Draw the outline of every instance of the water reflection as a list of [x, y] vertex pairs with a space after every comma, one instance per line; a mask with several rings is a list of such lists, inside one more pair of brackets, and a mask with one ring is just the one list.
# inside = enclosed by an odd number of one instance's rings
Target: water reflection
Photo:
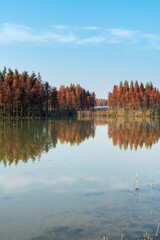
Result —
[[95, 119], [72, 120], [74, 119], [59, 120], [37, 121], [28, 121], [10, 122], [0, 123], [0, 162], [3, 162], [4, 165], [10, 165], [14, 162], [16, 166], [20, 160], [26, 163], [30, 158], [33, 161], [40, 159], [42, 152], [48, 152], [52, 148], [56, 148], [58, 142], [61, 144], [67, 143], [71, 146], [78, 145], [84, 141], [91, 137], [94, 138], [95, 136], [95, 129], [100, 126], [104, 126], [108, 127], [108, 138], [111, 138], [114, 146], [118, 145], [120, 149], [133, 149], [137, 150], [138, 145], [141, 149], [144, 145], [146, 149], [151, 149], [152, 145], [158, 143], [160, 136], [160, 122], [157, 120], [148, 120], [130, 121], [123, 119], [108, 120], [105, 118], [93, 118]]
[[75, 144], [79, 145], [82, 142], [90, 137], [94, 137], [95, 133], [95, 129], [92, 121], [82, 121], [67, 119], [69, 120], [59, 120], [37, 121], [28, 121], [4, 123], [0, 123], [0, 162], [2, 162], [6, 165], [10, 165], [14, 162], [16, 165], [20, 159], [25, 163], [30, 158], [34, 161], [40, 158], [42, 152], [48, 152], [50, 148], [55, 148], [58, 142], [62, 143], [68, 143], [72, 146]]
[[108, 121], [108, 138], [112, 138], [113, 144], [114, 146], [119, 145], [120, 150], [121, 149], [128, 149], [128, 148], [137, 150], [138, 145], [141, 149], [144, 145], [146, 149], [151, 149], [152, 145], [157, 143], [159, 141], [160, 135], [160, 122], [157, 120], [153, 120], [147, 121], [142, 119], [139, 121], [131, 121], [129, 122], [123, 119], [118, 119], [114, 121]]
[[[91, 120], [56, 120], [42, 121], [16, 122], [0, 124], [0, 150], [4, 164], [19, 163], [17, 167], [11, 166], [4, 169], [1, 165], [0, 184], [0, 222], [1, 226], [0, 239], [7, 240], [69, 240], [73, 239], [80, 240], [100, 240], [105, 238], [119, 240], [123, 234], [123, 239], [144, 239], [143, 235], [147, 232], [151, 237], [155, 235], [159, 221], [160, 205], [160, 176], [159, 153], [159, 143], [149, 151], [145, 149], [145, 142], [148, 136], [158, 141], [159, 137], [159, 122], [156, 120], [134, 121], [128, 121], [120, 119], [112, 121], [104, 118], [99, 120], [98, 118]], [[130, 151], [130, 146], [127, 151], [122, 151], [111, 143], [113, 138], [118, 138], [117, 143], [119, 145], [119, 138], [113, 134], [117, 134], [120, 127], [123, 134], [121, 138], [129, 139], [124, 129], [132, 131], [136, 128], [137, 132], [132, 137], [138, 135], [138, 143], [140, 142], [139, 138], [143, 139], [144, 148], [139, 151]], [[21, 164], [20, 158], [25, 162], [29, 158], [36, 159], [41, 156], [41, 161], [33, 165], [31, 161], [26, 164]], [[139, 190], [135, 191], [135, 179], [137, 171], [139, 178]], [[110, 134], [111, 139], [108, 139], [107, 128]], [[47, 152], [47, 154], [40, 154], [43, 152]], [[73, 144], [79, 144], [78, 147]]]

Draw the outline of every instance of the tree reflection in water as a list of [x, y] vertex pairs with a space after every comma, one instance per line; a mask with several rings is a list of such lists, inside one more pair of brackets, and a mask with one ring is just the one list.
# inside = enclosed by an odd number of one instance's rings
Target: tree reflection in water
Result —
[[58, 142], [62, 143], [68, 143], [72, 146], [75, 144], [79, 145], [82, 142], [90, 137], [95, 137], [95, 130], [94, 126], [93, 121], [85, 121], [73, 120], [69, 119], [67, 120], [59, 120], [37, 121], [30, 121], [8, 122], [4, 122], [0, 124], [0, 161], [4, 163], [5, 166], [10, 165], [14, 162], [16, 166], [20, 160], [26, 163], [30, 158], [34, 161], [40, 158], [42, 152], [48, 152], [50, 148], [55, 148]]
[[42, 152], [48, 152], [52, 148], [56, 148], [58, 141], [62, 144], [67, 143], [71, 145], [78, 145], [82, 142], [90, 137], [95, 137], [95, 127], [101, 125], [108, 126], [108, 137], [112, 139], [114, 146], [119, 145], [120, 149], [128, 149], [128, 148], [137, 150], [138, 146], [141, 148], [144, 146], [147, 148], [151, 148], [153, 144], [158, 143], [160, 136], [160, 123], [158, 120], [150, 121], [130, 121], [115, 119], [117, 120], [98, 119], [96, 118], [91, 120], [87, 119], [79, 120], [68, 119], [64, 120], [50, 120], [28, 121], [6, 122], [0, 123], [0, 161], [4, 163], [5, 166], [10, 165], [14, 162], [16, 166], [19, 161], [27, 162], [29, 158], [33, 160], [31, 161], [39, 160], [41, 156]]
[[152, 146], [152, 145], [158, 142], [160, 137], [160, 123], [158, 120], [148, 121], [143, 120], [141, 121], [129, 121], [131, 122], [124, 121], [120, 121], [116, 120], [118, 121], [108, 121], [108, 138], [112, 138], [113, 144], [114, 146], [119, 145], [120, 150], [121, 149], [128, 149], [128, 148], [137, 150], [138, 147], [142, 148], [144, 146], [148, 149], [149, 147], [149, 150]]

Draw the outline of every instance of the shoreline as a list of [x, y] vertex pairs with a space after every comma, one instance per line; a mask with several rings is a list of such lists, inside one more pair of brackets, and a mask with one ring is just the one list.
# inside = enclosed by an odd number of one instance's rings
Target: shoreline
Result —
[[111, 109], [106, 110], [102, 109], [96, 109], [92, 110], [79, 110], [71, 112], [63, 111], [64, 112], [59, 112], [48, 114], [48, 116], [29, 116], [31, 117], [25, 116], [21, 116], [23, 117], [17, 116], [10, 116], [12, 117], [2, 116], [1, 115], [0, 120], [44, 120], [51, 119], [68, 118], [72, 118], [79, 119], [89, 117], [93, 118], [96, 117], [104, 118], [105, 117], [107, 119], [126, 118], [160, 118], [160, 114], [156, 112], [148, 110], [135, 110], [113, 109], [115, 110]]

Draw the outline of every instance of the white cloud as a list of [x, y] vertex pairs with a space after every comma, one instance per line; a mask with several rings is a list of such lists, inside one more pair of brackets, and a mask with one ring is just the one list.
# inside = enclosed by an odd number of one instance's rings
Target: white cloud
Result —
[[37, 36], [32, 34], [30, 29], [26, 27], [19, 25], [14, 25], [6, 23], [0, 28], [0, 43], [2, 44], [6, 44], [12, 42], [30, 42], [39, 41], [39, 40], [43, 41], [45, 40], [44, 37], [40, 36]]
[[144, 34], [143, 36], [151, 40], [158, 41], [160, 41], [160, 35], [152, 34]]
[[30, 42], [45, 41], [46, 39], [46, 37], [42, 35], [34, 35], [31, 30], [31, 29], [24, 26], [19, 25], [15, 25], [6, 23], [0, 28], [0, 43], [2, 44], [6, 44], [12, 42]]
[[97, 43], [101, 43], [105, 42], [105, 37], [101, 36], [93, 36], [93, 37], [81, 39], [82, 40], [78, 40], [78, 43], [82, 43], [80, 44], [87, 43], [93, 43], [93, 44]]
[[136, 31], [134, 31], [123, 29], [111, 28], [113, 29], [107, 29], [110, 30], [112, 35], [115, 36], [129, 38], [133, 36], [138, 32]]
[[147, 46], [149, 46], [149, 48], [160, 50], [160, 35], [152, 34], [144, 34], [143, 36], [148, 42]]
[[75, 35], [71, 33], [71, 34], [64, 35], [54, 34], [49, 34], [47, 38], [49, 40], [55, 40], [59, 42], [74, 42], [78, 39], [74, 36]]
[[49, 33], [35, 34], [32, 29], [29, 28], [24, 26], [5, 23], [2, 26], [0, 29], [0, 44], [5, 44], [17, 42], [17, 43], [30, 42], [45, 42], [51, 40], [53, 40], [59, 42], [72, 42], [76, 40], [76, 38], [73, 33], [61, 34], [57, 34], [50, 32]]
[[53, 28], [60, 29], [67, 29], [71, 27], [64, 25], [63, 25], [53, 25]]
[[82, 29], [87, 30], [99, 30], [99, 28], [94, 26], [87, 26], [89, 27], [85, 27]]
[[[137, 43], [143, 44], [143, 48], [160, 49], [160, 35], [152, 34], [146, 34], [139, 31], [135, 31], [121, 28], [99, 28], [95, 26], [75, 27], [68, 26], [64, 25], [53, 25], [48, 32], [42, 31], [44, 32], [38, 32], [28, 27], [20, 25], [16, 25], [7, 23], [0, 26], [0, 45], [5, 45], [17, 43], [45, 43], [49, 42], [66, 43], [72, 43], [82, 45], [87, 44], [98, 45], [103, 43], [108, 44], [118, 44], [122, 43], [133, 44]], [[98, 34], [96, 34], [96, 30], [98, 30]]]

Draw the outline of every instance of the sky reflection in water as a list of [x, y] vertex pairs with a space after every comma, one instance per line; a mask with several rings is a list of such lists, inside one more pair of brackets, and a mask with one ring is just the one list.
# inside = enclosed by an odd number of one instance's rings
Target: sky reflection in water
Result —
[[[107, 233], [108, 239], [120, 239], [122, 232], [125, 239], [138, 239], [147, 231], [151, 236], [155, 234], [159, 222], [160, 200], [160, 180], [159, 147], [160, 125], [158, 121], [145, 121], [127, 122], [123, 120], [109, 121], [96, 119], [91, 121], [65, 120], [45, 121], [38, 121], [0, 124], [0, 139], [1, 143], [0, 152], [1, 156], [0, 193], [0, 201], [1, 207], [0, 222], [1, 226], [0, 237], [5, 240], [13, 239], [18, 240], [36, 240], [47, 239], [68, 240], [74, 239], [79, 240], [100, 239]], [[136, 171], [139, 175], [139, 192], [134, 191]]]

